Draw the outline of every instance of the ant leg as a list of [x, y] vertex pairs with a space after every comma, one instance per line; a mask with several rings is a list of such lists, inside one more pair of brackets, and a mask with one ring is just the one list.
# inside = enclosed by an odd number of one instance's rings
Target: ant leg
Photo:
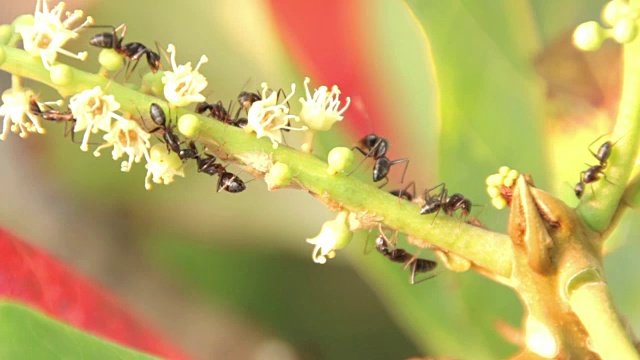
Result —
[[[414, 256], [407, 265], [410, 263], [411, 263], [411, 269], [410, 282], [413, 286], [415, 284], [415, 280], [417, 265], [417, 257]], [[406, 264], [405, 267], [406, 269]]]
[[124, 73], [127, 74], [128, 71], [128, 75], [126, 75], [124, 81], [123, 83], [126, 84], [127, 80], [128, 81], [135, 70], [135, 69], [140, 61], [141, 57], [139, 57], [135, 62], [135, 63], [129, 72], [128, 68], [131, 62], [128, 63], [127, 68], [127, 72]]
[[588, 147], [588, 149], [592, 155], [596, 158], [597, 158], [597, 154], [595, 153], [591, 150], [591, 146], [597, 142], [604, 137], [612, 133], [610, 132], [605, 134], [604, 134], [600, 136], [591, 143], [590, 144]]
[[380, 189], [389, 183], [389, 181], [388, 176], [387, 178], [385, 175], [384, 180], [387, 180], [381, 185], [377, 187]]
[[351, 148], [352, 152], [355, 149], [362, 153], [363, 156], [364, 154], [364, 159], [346, 176], [349, 176], [358, 169], [367, 158], [375, 158], [371, 156], [371, 154], [375, 154], [375, 152], [382, 143], [382, 139], [378, 139], [378, 141], [371, 148], [368, 152], [358, 146], [355, 146]]
[[402, 163], [406, 163], [403, 172], [401, 179], [401, 185], [403, 182], [406, 174], [407, 168], [408, 170], [409, 159], [407, 158], [402, 158], [404, 159], [400, 159], [392, 161], [391, 161], [389, 166], [391, 167], [391, 166]]
[[[433, 278], [440, 274], [439, 273], [435, 273], [435, 274], [426, 277], [416, 282], [412, 282], [412, 285], [415, 285], [425, 281]], [[437, 263], [429, 260], [429, 264], [433, 264], [433, 267], [428, 271], [431, 271], [436, 267]], [[415, 277], [412, 279], [415, 280]]]
[[371, 152], [367, 153], [366, 151], [361, 148], [357, 146], [355, 146], [351, 148], [352, 152], [354, 150], [358, 150], [364, 157], [360, 163], [349, 173], [346, 175], [348, 176], [352, 175], [366, 160], [369, 156]]
[[430, 192], [440, 187], [444, 187], [445, 185], [445, 183], [443, 182], [429, 189], [425, 189], [424, 193], [423, 194], [423, 199], [427, 202], [430, 197], [431, 199]]
[[[410, 194], [412, 199], [415, 198], [416, 192], [416, 190], [415, 181], [412, 181], [401, 191], [406, 194]], [[409, 188], [413, 188], [412, 189], [411, 193], [408, 192]], [[401, 194], [402, 196], [402, 193]]]

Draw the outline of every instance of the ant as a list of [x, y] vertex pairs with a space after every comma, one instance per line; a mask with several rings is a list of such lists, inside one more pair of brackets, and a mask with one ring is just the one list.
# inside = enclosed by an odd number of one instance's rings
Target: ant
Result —
[[388, 177], [387, 178], [391, 166], [402, 163], [406, 163], [403, 173], [401, 182], [403, 182], [408, 167], [409, 159], [405, 158], [391, 161], [386, 156], [388, 149], [388, 140], [372, 133], [366, 136], [359, 141], [358, 146], [354, 146], [351, 150], [357, 150], [365, 156], [364, 160], [369, 157], [375, 160], [375, 163], [373, 171], [373, 182], [377, 182], [386, 179], [386, 182], [379, 187], [382, 187], [389, 182]]
[[[75, 118], [70, 110], [64, 111], [64, 112], [50, 108], [44, 110], [38, 102], [37, 103], [36, 97], [31, 97], [29, 101], [30, 112], [37, 116], [39, 116], [43, 119], [49, 121], [60, 122], [65, 121], [65, 128], [64, 137], [71, 133], [71, 137], [73, 142], [75, 143], [74, 134], [74, 127], [77, 120]], [[67, 127], [70, 122], [72, 125], [70, 129]], [[41, 105], [48, 107], [45, 103]]]
[[218, 192], [224, 190], [231, 193], [236, 193], [244, 191], [246, 187], [245, 183], [236, 175], [226, 171], [226, 169], [223, 165], [216, 163], [216, 156], [207, 153], [204, 158], [200, 156], [194, 142], [190, 140], [189, 147], [190, 152], [195, 154], [194, 158], [197, 162], [197, 168], [198, 172], [202, 172], [211, 176], [219, 175], [217, 187]]
[[577, 198], [581, 198], [584, 192], [585, 185], [599, 180], [601, 176], [605, 178], [605, 180], [611, 183], [606, 177], [604, 170], [608, 164], [608, 160], [611, 154], [612, 149], [614, 145], [611, 141], [604, 142], [598, 149], [597, 153], [595, 153], [591, 150], [591, 146], [601, 138], [598, 138], [589, 145], [589, 150], [594, 157], [599, 161], [599, 164], [593, 166], [586, 164], [590, 168], [580, 173], [580, 181], [574, 186], [574, 191]]
[[397, 248], [391, 249], [385, 236], [381, 233], [376, 240], [376, 249], [383, 255], [393, 262], [401, 263], [405, 263], [403, 270], [410, 266], [411, 272], [410, 283], [413, 285], [435, 277], [436, 275], [429, 276], [416, 282], [415, 279], [417, 273], [426, 273], [431, 271], [436, 268], [437, 262], [431, 260], [419, 258], [415, 256], [403, 249]]
[[172, 151], [178, 154], [180, 160], [197, 159], [198, 155], [197, 150], [191, 147], [183, 149], [179, 146], [182, 144], [177, 134], [174, 132], [172, 123], [167, 124], [166, 115], [158, 103], [152, 103], [150, 106], [150, 115], [157, 127], [148, 131], [150, 134], [162, 130], [164, 142], [166, 144], [168, 152]]
[[235, 119], [232, 119], [229, 113], [231, 111], [232, 103], [230, 102], [229, 106], [229, 110], [225, 109], [221, 101], [214, 104], [206, 103], [208, 102], [204, 101], [196, 104], [195, 110], [194, 111], [199, 114], [204, 114], [208, 110], [210, 116], [227, 124], [241, 128], [245, 128], [248, 122], [247, 118], [239, 118], [238, 116], [242, 108], [239, 109], [236, 113]]
[[242, 107], [248, 111], [252, 104], [257, 101], [261, 101], [262, 100], [261, 96], [257, 93], [252, 93], [244, 91], [242, 91], [238, 96], [238, 101], [241, 105]]
[[[151, 50], [141, 43], [135, 42], [124, 44], [122, 44], [127, 30], [127, 24], [123, 24], [115, 28], [112, 26], [91, 26], [94, 27], [110, 27], [113, 31], [98, 34], [92, 37], [89, 41], [90, 45], [101, 48], [114, 50], [125, 58], [135, 63], [130, 72], [130, 75], [134, 71], [141, 57], [145, 55], [148, 64], [152, 72], [156, 73], [161, 66], [160, 63], [160, 56], [158, 53]], [[117, 32], [122, 30], [121, 34], [118, 38]], [[130, 63], [126, 65], [128, 69]]]
[[[438, 213], [442, 210], [447, 215], [451, 216], [456, 211], [460, 209], [462, 217], [469, 216], [472, 205], [471, 201], [458, 192], [448, 197], [448, 190], [444, 182], [432, 188], [427, 190], [424, 193], [425, 203], [421, 209], [421, 215], [427, 214]], [[439, 195], [433, 196], [429, 195], [431, 191], [440, 187], [442, 188]]]
[[[411, 202], [415, 197], [416, 190], [415, 183], [413, 180], [412, 182], [407, 185], [404, 189], [398, 189], [390, 191], [388, 192], [394, 196], [398, 197], [400, 199], [404, 199]], [[412, 188], [411, 192], [408, 188]]]

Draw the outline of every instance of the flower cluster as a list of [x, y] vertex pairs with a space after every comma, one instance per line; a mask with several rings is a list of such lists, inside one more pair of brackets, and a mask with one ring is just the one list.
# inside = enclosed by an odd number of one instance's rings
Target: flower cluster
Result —
[[0, 116], [4, 117], [3, 125], [3, 129], [0, 135], [0, 140], [6, 140], [9, 130], [19, 134], [21, 138], [26, 138], [29, 133], [37, 133], [44, 134], [45, 130], [42, 126], [36, 114], [34, 114], [31, 108], [31, 101], [36, 97], [32, 90], [15, 86], [3, 92], [1, 99], [3, 103], [0, 107]]
[[304, 130], [307, 128], [294, 128], [290, 126], [290, 121], [300, 121], [300, 117], [288, 114], [290, 111], [288, 102], [293, 96], [295, 92], [295, 84], [292, 84], [290, 94], [285, 97], [282, 101], [278, 102], [278, 92], [274, 91], [269, 88], [267, 83], [261, 83], [262, 88], [261, 99], [252, 103], [248, 111], [247, 124], [244, 131], [256, 133], [257, 138], [267, 137], [272, 141], [274, 150], [282, 141], [283, 135], [282, 130]]
[[46, 0], [38, 0], [36, 6], [35, 12], [33, 20], [33, 24], [20, 24], [16, 26], [16, 30], [22, 37], [24, 49], [33, 56], [42, 58], [43, 64], [45, 68], [50, 69], [56, 59], [58, 53], [82, 60], [86, 59], [87, 53], [83, 52], [75, 54], [61, 48], [70, 40], [78, 37], [78, 31], [94, 23], [92, 17], [87, 17], [85, 21], [75, 28], [69, 28], [84, 16], [81, 10], [66, 13], [66, 19], [63, 21], [61, 17], [65, 6], [65, 2], [60, 2], [50, 10]]
[[[92, 135], [102, 133], [102, 141], [92, 153], [99, 157], [103, 150], [110, 148], [113, 160], [122, 159], [121, 170], [127, 172], [144, 157], [148, 171], [144, 186], [149, 189], [152, 182], [170, 184], [176, 175], [184, 177], [183, 166], [188, 159], [197, 159], [199, 171], [212, 175], [225, 175], [224, 166], [213, 163], [206, 165], [195, 145], [183, 148], [184, 142], [166, 121], [164, 114], [151, 114], [157, 126], [153, 131], [161, 131], [165, 143], [152, 147], [151, 134], [143, 129], [128, 113], [122, 114], [120, 103], [102, 87], [98, 86], [80, 92], [70, 97], [67, 110], [38, 103], [32, 90], [20, 88], [20, 77], [14, 75], [14, 86], [2, 95], [3, 104], [0, 108], [0, 116], [4, 117], [3, 129], [0, 139], [5, 139], [10, 131], [19, 132], [22, 138], [33, 132], [45, 133], [41, 120], [72, 124], [72, 135], [82, 132], [81, 151], [89, 151]], [[227, 115], [222, 121], [256, 134], [257, 138], [267, 137], [276, 149], [283, 140], [283, 131], [296, 130], [308, 130], [302, 150], [310, 152], [313, 132], [329, 130], [335, 122], [341, 121], [351, 101], [349, 96], [341, 106], [339, 86], [321, 86], [313, 91], [309, 88], [311, 80], [307, 77], [304, 81], [305, 96], [300, 98], [301, 108], [299, 116], [291, 113], [290, 102], [294, 97], [296, 85], [292, 83], [290, 92], [274, 90], [262, 82], [260, 94], [251, 94], [251, 102], [243, 103], [248, 117], [232, 123]], [[40, 57], [54, 84], [69, 84], [74, 80], [70, 66], [56, 63], [57, 54], [64, 54], [83, 60], [87, 52], [73, 54], [62, 48], [67, 42], [78, 37], [78, 31], [93, 23], [93, 18], [84, 16], [83, 11], [64, 12], [64, 1], [50, 8], [46, 0], [38, 0], [34, 16], [23, 17], [15, 26], [23, 41], [25, 52]], [[204, 54], [194, 67], [190, 62], [177, 65], [175, 45], [169, 43], [167, 51], [170, 55], [171, 68], [158, 75], [153, 93], [162, 94], [172, 108], [181, 107], [197, 102], [205, 102], [205, 97], [200, 93], [208, 86], [208, 81], [200, 72], [200, 67], [209, 60]], [[293, 175], [286, 164], [280, 163], [272, 166], [265, 177], [271, 190], [286, 186], [292, 181]], [[343, 171], [354, 155], [345, 147], [336, 159], [335, 150], [330, 157], [331, 163], [329, 171], [334, 174]], [[131, 56], [120, 51], [103, 52], [99, 60], [100, 64], [111, 63], [121, 66], [121, 58]], [[323, 241], [318, 247], [316, 259], [329, 257], [334, 247]], [[303, 121], [304, 126], [292, 126], [292, 123]]]
[[498, 173], [491, 175], [486, 179], [487, 191], [490, 197], [493, 206], [500, 210], [510, 204], [516, 179], [520, 176], [519, 172], [506, 166], [499, 167]]
[[611, 28], [605, 28], [595, 21], [586, 22], [578, 26], [575, 30], [573, 36], [573, 41], [577, 48], [586, 51], [594, 51], [599, 49], [605, 39], [610, 38], [617, 42], [622, 44], [630, 42], [636, 38], [638, 31], [638, 20], [640, 20], [640, 8], [634, 5], [629, 4], [628, 0], [612, 0], [605, 5], [602, 11], [602, 21]]

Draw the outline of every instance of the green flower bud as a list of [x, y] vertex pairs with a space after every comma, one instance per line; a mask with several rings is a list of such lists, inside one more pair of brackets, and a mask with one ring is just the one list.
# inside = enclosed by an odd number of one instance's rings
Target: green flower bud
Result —
[[14, 33], [14, 30], [12, 26], [4, 24], [5, 25], [0, 25], [0, 43], [1, 45], [5, 45], [9, 44], [9, 42]]
[[343, 147], [336, 147], [331, 150], [328, 155], [328, 163], [329, 165], [327, 171], [329, 175], [334, 175], [340, 172], [342, 172], [349, 168], [353, 162], [354, 157], [353, 152], [349, 148]]
[[265, 181], [267, 184], [269, 190], [272, 191], [276, 190], [278, 188], [286, 186], [290, 183], [293, 177], [290, 169], [288, 165], [283, 163], [278, 162], [272, 166], [269, 171], [265, 176]]
[[579, 25], [575, 30], [573, 34], [573, 42], [576, 47], [581, 50], [586, 51], [593, 51], [598, 50], [606, 36], [604, 29], [595, 21], [590, 21]]
[[622, 1], [618, 0], [614, 0], [607, 3], [602, 10], [601, 16], [603, 21], [609, 26], [614, 27], [621, 18], [627, 14], [629, 6]]
[[191, 114], [186, 114], [181, 116], [178, 120], [178, 129], [180, 133], [189, 138], [195, 138], [200, 131], [201, 125], [201, 121], [195, 115]]
[[70, 66], [63, 64], [57, 64], [50, 67], [50, 77], [52, 82], [57, 85], [67, 85], [72, 82], [74, 77], [73, 72]]
[[35, 21], [35, 19], [33, 15], [29, 14], [25, 14], [19, 16], [15, 19], [11, 25], [15, 28], [15, 27], [20, 26], [33, 26]]
[[109, 71], [116, 71], [122, 68], [124, 64], [122, 55], [118, 54], [114, 49], [102, 49], [99, 54], [98, 60], [100, 64], [104, 68]]
[[144, 93], [151, 94], [158, 97], [163, 97], [164, 85], [162, 81], [163, 73], [162, 71], [159, 71], [154, 74], [153, 72], [148, 72], [143, 76], [142, 83], [142, 87], [141, 89]]
[[623, 18], [618, 21], [615, 25], [613, 29], [613, 36], [614, 40], [620, 43], [628, 43], [635, 39], [637, 32], [637, 25], [635, 21], [629, 18]]
[[507, 202], [504, 198], [500, 197], [496, 197], [491, 199], [491, 202], [494, 207], [499, 210], [503, 209], [507, 206]]
[[487, 192], [490, 198], [494, 199], [493, 198], [501, 196], [499, 188], [495, 186], [488, 186], [487, 188]]

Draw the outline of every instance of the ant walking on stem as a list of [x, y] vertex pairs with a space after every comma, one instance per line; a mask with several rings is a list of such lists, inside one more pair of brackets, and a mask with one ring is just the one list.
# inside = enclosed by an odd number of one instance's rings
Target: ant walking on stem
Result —
[[179, 156], [181, 160], [194, 159], [198, 156], [197, 150], [190, 148], [183, 149], [179, 146], [183, 143], [174, 131], [174, 127], [171, 123], [167, 123], [166, 115], [161, 107], [156, 103], [152, 103], [150, 106], [150, 115], [157, 127], [147, 131], [151, 134], [156, 132], [162, 130], [163, 134], [162, 136], [166, 145], [168, 152], [174, 151]]
[[[425, 203], [421, 209], [421, 215], [436, 213], [436, 217], [441, 210], [445, 212], [445, 214], [451, 216], [455, 211], [460, 210], [462, 217], [467, 217], [470, 213], [472, 205], [471, 201], [458, 192], [448, 197], [448, 190], [444, 182], [432, 188], [425, 190], [424, 196]], [[438, 188], [441, 188], [440, 193], [435, 196], [431, 196], [430, 192]]]
[[383, 256], [387, 257], [390, 261], [404, 264], [403, 270], [408, 267], [411, 269], [410, 282], [412, 285], [417, 284], [435, 277], [437, 274], [432, 275], [419, 280], [416, 283], [416, 274], [421, 273], [427, 273], [435, 269], [437, 265], [437, 262], [431, 260], [420, 258], [403, 249], [397, 248], [392, 249], [386, 236], [381, 232], [376, 240], [376, 248]]
[[[403, 182], [409, 163], [409, 158], [404, 158], [391, 161], [386, 155], [389, 147], [388, 140], [373, 133], [366, 136], [359, 141], [358, 146], [352, 147], [352, 150], [357, 150], [365, 157], [359, 165], [355, 168], [357, 169], [367, 158], [371, 158], [375, 160], [373, 171], [373, 182], [378, 182], [384, 179], [387, 181], [380, 186], [380, 188], [389, 183], [388, 176], [391, 166], [396, 165], [401, 163], [405, 163], [405, 167], [402, 175], [401, 182]], [[354, 169], [349, 175], [350, 175], [356, 170]]]
[[197, 165], [197, 171], [212, 176], [218, 175], [217, 193], [223, 190], [232, 193], [236, 193], [244, 191], [246, 188], [244, 181], [234, 174], [230, 172], [226, 171], [226, 167], [216, 162], [217, 158], [213, 155], [205, 153], [203, 158], [200, 154], [194, 142], [190, 140], [188, 149], [181, 149], [184, 151], [195, 155], [190, 158], [195, 158]]
[[611, 154], [612, 149], [615, 144], [610, 141], [607, 141], [602, 144], [595, 153], [591, 150], [591, 146], [603, 136], [601, 136], [589, 145], [589, 150], [594, 157], [599, 161], [599, 164], [593, 165], [585, 164], [590, 167], [586, 170], [580, 173], [580, 181], [574, 186], [574, 191], [577, 198], [581, 198], [583, 194], [585, 186], [598, 180], [602, 177], [611, 184], [614, 184], [608, 180], [604, 171], [608, 164], [608, 160]]
[[[113, 31], [98, 34], [92, 37], [89, 41], [90, 45], [105, 49], [113, 49], [125, 59], [129, 60], [125, 73], [132, 74], [139, 62], [142, 56], [146, 56], [146, 60], [152, 72], [156, 73], [161, 66], [160, 61], [160, 54], [151, 50], [141, 43], [135, 42], [128, 43], [123, 45], [123, 41], [127, 31], [127, 24], [122, 24], [116, 28], [112, 26], [101, 26], [103, 25], [91, 26], [97, 28], [111, 28]], [[128, 69], [131, 62], [136, 62], [130, 72]], [[117, 31], [121, 31], [121, 36], [117, 35]]]

